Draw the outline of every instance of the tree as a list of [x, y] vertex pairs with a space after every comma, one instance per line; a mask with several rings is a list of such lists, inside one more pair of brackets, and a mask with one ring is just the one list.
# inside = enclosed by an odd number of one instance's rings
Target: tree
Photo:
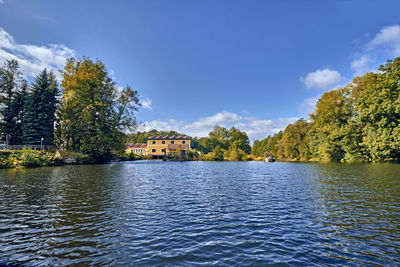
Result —
[[233, 127], [228, 131], [228, 135], [230, 139], [231, 144], [232, 143], [236, 142], [237, 147], [243, 151], [247, 154], [250, 154], [251, 150], [250, 144], [249, 143], [249, 139], [246, 133], [237, 129], [234, 127]]
[[320, 144], [318, 153], [323, 160], [328, 160], [339, 161], [345, 158], [346, 153], [350, 153], [348, 152], [342, 142], [346, 142], [347, 144], [356, 142], [353, 139], [345, 141], [343, 139], [351, 126], [348, 125], [352, 122], [352, 104], [349, 98], [349, 88], [340, 88], [324, 93], [317, 103], [315, 112], [311, 114], [311, 118], [314, 122], [314, 127], [320, 136], [322, 141]]
[[363, 76], [356, 78], [353, 82], [354, 84], [352, 92], [352, 96], [355, 101], [355, 107], [362, 125], [363, 144], [367, 150], [369, 159], [375, 161], [400, 160], [400, 57], [388, 61], [385, 65], [380, 66], [377, 73], [368, 73]]
[[63, 73], [63, 79], [61, 85], [63, 90], [63, 94], [58, 115], [60, 120], [58, 135], [58, 143], [60, 147], [89, 154], [94, 157], [97, 161], [106, 161], [110, 156], [112, 151], [123, 150], [125, 145], [124, 135], [124, 131], [128, 130], [132, 131], [136, 125], [134, 113], [140, 105], [137, 91], [132, 90], [129, 86], [118, 92], [116, 85], [109, 76], [104, 65], [101, 61], [94, 62], [86, 57], [81, 60], [71, 58], [67, 60]]
[[30, 93], [26, 102], [24, 123], [23, 132], [23, 139], [25, 144], [40, 144], [43, 137], [43, 144], [52, 145], [54, 144], [54, 128], [56, 119], [55, 114], [57, 107], [57, 97], [59, 93], [58, 85], [54, 74], [44, 69], [35, 79], [35, 81], [32, 85], [32, 92]]
[[11, 104], [11, 108], [13, 115], [13, 138], [11, 143], [14, 144], [22, 144], [23, 142], [23, 129], [25, 122], [25, 112], [26, 104], [28, 96], [28, 89], [29, 87], [27, 82], [23, 81], [21, 85], [21, 90], [14, 93], [13, 98]]
[[21, 110], [17, 109], [22, 107], [15, 101], [16, 94], [21, 91], [21, 83], [22, 81], [18, 63], [16, 60], [6, 60], [3, 67], [0, 68], [0, 103], [1, 105], [0, 112], [2, 116], [1, 130], [3, 139], [9, 139], [11, 144], [16, 144], [20, 139], [20, 124], [17, 120], [17, 118], [20, 114]]
[[311, 158], [311, 154], [308, 147], [307, 142], [307, 137], [311, 127], [310, 123], [302, 119], [301, 119], [296, 122], [287, 126], [283, 133], [278, 145], [279, 150], [278, 155], [281, 158], [303, 160], [307, 160]]

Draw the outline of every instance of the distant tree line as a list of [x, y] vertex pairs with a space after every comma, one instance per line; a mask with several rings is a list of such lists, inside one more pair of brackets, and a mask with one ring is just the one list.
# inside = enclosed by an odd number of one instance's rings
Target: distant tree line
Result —
[[62, 72], [63, 77], [60, 89], [54, 73], [45, 69], [35, 77], [34, 81], [30, 84], [24, 79], [16, 60], [7, 60], [0, 69], [0, 126], [1, 140], [10, 144], [40, 144], [42, 139], [44, 145], [55, 145], [60, 149], [76, 151], [90, 155], [97, 161], [105, 161], [109, 159], [113, 152], [125, 150], [125, 131], [134, 129], [136, 125], [134, 113], [140, 105], [137, 91], [133, 90], [128, 86], [119, 91], [115, 82], [110, 78], [104, 65], [101, 61], [94, 62], [87, 58], [79, 59], [69, 58]]
[[280, 159], [304, 160], [353, 161], [400, 161], [400, 56], [379, 67], [378, 71], [374, 73], [369, 73], [355, 78], [343, 88], [338, 88], [323, 94], [317, 103], [315, 111], [311, 114], [309, 121], [301, 119], [287, 127], [284, 131], [260, 141], [256, 139], [252, 148], [252, 153], [257, 156], [261, 156], [266, 152], [271, 152]]
[[201, 159], [205, 160], [220, 161], [227, 160], [234, 161], [249, 160], [248, 156], [251, 151], [251, 147], [249, 143], [249, 139], [246, 133], [237, 129], [233, 127], [229, 129], [223, 128], [225, 127], [215, 126], [213, 130], [209, 133], [207, 137], [197, 138], [193, 138], [193, 147], [202, 153]]

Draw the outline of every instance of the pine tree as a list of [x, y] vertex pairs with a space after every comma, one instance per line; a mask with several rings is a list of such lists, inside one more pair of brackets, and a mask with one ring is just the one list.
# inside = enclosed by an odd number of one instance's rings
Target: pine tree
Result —
[[24, 121], [23, 134], [24, 144], [40, 144], [43, 137], [43, 144], [48, 145], [54, 145], [54, 134], [55, 114], [57, 107], [57, 97], [59, 93], [58, 86], [54, 75], [51, 71], [50, 74], [45, 68], [35, 79], [35, 81], [32, 85], [32, 90], [26, 102]]
[[23, 81], [21, 85], [21, 90], [14, 93], [13, 98], [11, 104], [11, 108], [13, 119], [13, 136], [12, 143], [15, 144], [22, 144], [23, 142], [23, 130], [25, 111], [25, 106], [28, 94], [28, 89], [29, 87], [27, 82]]
[[6, 60], [3, 67], [0, 68], [0, 101], [1, 107], [0, 112], [2, 117], [1, 126], [2, 140], [9, 140], [9, 144], [16, 144], [21, 139], [20, 132], [17, 125], [18, 121], [17, 117], [20, 115], [20, 111], [21, 106], [16, 105], [15, 97], [19, 98], [18, 93], [20, 93], [21, 87], [21, 73], [19, 70], [18, 62], [15, 60]]

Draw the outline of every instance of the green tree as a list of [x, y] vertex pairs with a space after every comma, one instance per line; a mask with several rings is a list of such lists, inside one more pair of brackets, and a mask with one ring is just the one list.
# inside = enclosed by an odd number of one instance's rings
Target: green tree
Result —
[[278, 156], [281, 158], [301, 160], [307, 160], [311, 158], [311, 153], [307, 144], [306, 140], [311, 127], [311, 124], [304, 120], [302, 118], [293, 124], [288, 125], [284, 131], [280, 140], [278, 144]]
[[[314, 126], [316, 130], [321, 137], [322, 141], [319, 147], [318, 153], [323, 160], [339, 161], [345, 158], [346, 153], [346, 149], [343, 145], [343, 140], [349, 128], [349, 124], [352, 118], [352, 109], [351, 102], [348, 96], [349, 92], [349, 88], [339, 88], [323, 94], [316, 106], [316, 111], [310, 116], [314, 122]], [[350, 140], [347, 142], [354, 142], [354, 140]]]
[[249, 154], [250, 154], [251, 150], [251, 148], [248, 136], [247, 136], [246, 132], [242, 131], [239, 130], [234, 127], [233, 127], [228, 131], [228, 135], [230, 139], [230, 143], [232, 144], [232, 143], [236, 142], [237, 147], [241, 149], [244, 153]]
[[362, 127], [363, 143], [367, 151], [369, 160], [377, 161], [400, 160], [400, 57], [388, 61], [385, 65], [380, 66], [377, 73], [368, 73], [363, 76], [356, 78], [353, 82], [354, 84], [352, 92], [352, 96], [355, 102], [355, 106]]
[[40, 144], [43, 137], [43, 144], [50, 145], [54, 145], [54, 127], [56, 119], [55, 114], [57, 107], [57, 97], [59, 93], [58, 85], [54, 74], [44, 69], [40, 74], [36, 76], [35, 81], [32, 85], [32, 92], [30, 93], [26, 102], [25, 111], [23, 133], [24, 144]]
[[23, 128], [25, 121], [25, 107], [28, 96], [28, 91], [29, 87], [27, 82], [26, 81], [22, 81], [21, 86], [21, 90], [14, 93], [13, 98], [11, 104], [11, 109], [13, 116], [13, 139], [11, 143], [14, 144], [22, 144], [23, 142]]
[[108, 159], [113, 151], [120, 151], [124, 149], [125, 143], [125, 136], [124, 131], [128, 130], [133, 131], [136, 125], [134, 113], [140, 105], [137, 91], [133, 90], [128, 86], [120, 92], [118, 92], [116, 85], [109, 76], [104, 65], [100, 60], [95, 62], [86, 58], [79, 60], [72, 58], [67, 60], [63, 73], [63, 79], [61, 85], [63, 89], [63, 94], [58, 115], [60, 119], [59, 131], [57, 135], [59, 145], [63, 148], [78, 151], [89, 154], [94, 157], [97, 161], [104, 161]]
[[[2, 134], [3, 140], [7, 138], [10, 140], [10, 144], [17, 144], [21, 138], [20, 134], [21, 134], [20, 128], [22, 123], [18, 120], [19, 115], [21, 114], [20, 105], [18, 105], [16, 98], [20, 97], [22, 93], [21, 90], [22, 86], [21, 85], [22, 81], [18, 63], [16, 60], [6, 60], [3, 67], [0, 68], [0, 102], [1, 106], [0, 112], [2, 116], [1, 130]], [[25, 86], [22, 90], [26, 90]]]

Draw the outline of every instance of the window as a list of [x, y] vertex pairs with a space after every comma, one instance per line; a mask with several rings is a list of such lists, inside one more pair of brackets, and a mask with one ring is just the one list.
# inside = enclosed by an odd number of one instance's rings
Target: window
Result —
[[165, 144], [165, 141], [162, 141], [162, 144]]
[[166, 152], [166, 149], [165, 148], [160, 151], [165, 152]]
[[156, 152], [156, 149], [152, 149], [152, 152]]
[[182, 141], [182, 144], [185, 144], [186, 142], [187, 141]]
[[171, 141], [171, 144], [174, 144], [174, 141]]
[[152, 141], [152, 144], [156, 144], [156, 141]]

